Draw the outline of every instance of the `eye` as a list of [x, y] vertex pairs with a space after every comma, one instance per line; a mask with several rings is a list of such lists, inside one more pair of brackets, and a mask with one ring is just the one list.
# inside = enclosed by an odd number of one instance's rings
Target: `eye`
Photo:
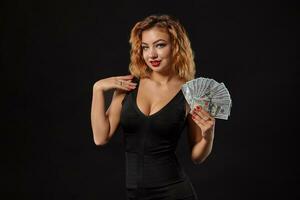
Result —
[[142, 50], [147, 50], [149, 48], [146, 46], [142, 46]]
[[162, 43], [160, 43], [155, 46], [158, 48], [162, 48], [166, 46], [166, 44]]

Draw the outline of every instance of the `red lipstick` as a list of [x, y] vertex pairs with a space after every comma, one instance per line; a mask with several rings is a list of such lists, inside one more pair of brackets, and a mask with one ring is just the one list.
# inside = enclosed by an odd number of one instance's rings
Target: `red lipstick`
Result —
[[161, 61], [150, 61], [151, 65], [154, 67], [158, 67], [159, 66]]

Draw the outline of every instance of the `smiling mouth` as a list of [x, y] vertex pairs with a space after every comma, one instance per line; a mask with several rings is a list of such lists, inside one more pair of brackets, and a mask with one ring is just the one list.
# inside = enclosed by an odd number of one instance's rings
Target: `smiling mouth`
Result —
[[154, 67], [158, 67], [160, 65], [161, 61], [150, 61], [151, 65]]

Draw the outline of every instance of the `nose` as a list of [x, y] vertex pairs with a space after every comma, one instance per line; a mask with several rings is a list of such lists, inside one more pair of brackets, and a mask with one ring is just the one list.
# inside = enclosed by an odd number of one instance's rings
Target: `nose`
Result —
[[157, 53], [155, 49], [156, 48], [151, 48], [149, 53], [151, 54], [149, 54], [150, 58], [156, 58], [157, 57]]

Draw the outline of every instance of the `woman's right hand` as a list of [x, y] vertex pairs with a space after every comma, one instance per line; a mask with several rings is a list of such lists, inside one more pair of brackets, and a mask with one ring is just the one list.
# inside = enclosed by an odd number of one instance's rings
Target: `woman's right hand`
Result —
[[99, 80], [100, 81], [95, 82], [93, 87], [96, 89], [99, 89], [103, 91], [107, 91], [114, 88], [122, 90], [129, 91], [136, 88], [137, 83], [135, 83], [131, 82], [134, 77], [133, 75], [127, 75], [123, 76], [119, 76], [111, 77]]

